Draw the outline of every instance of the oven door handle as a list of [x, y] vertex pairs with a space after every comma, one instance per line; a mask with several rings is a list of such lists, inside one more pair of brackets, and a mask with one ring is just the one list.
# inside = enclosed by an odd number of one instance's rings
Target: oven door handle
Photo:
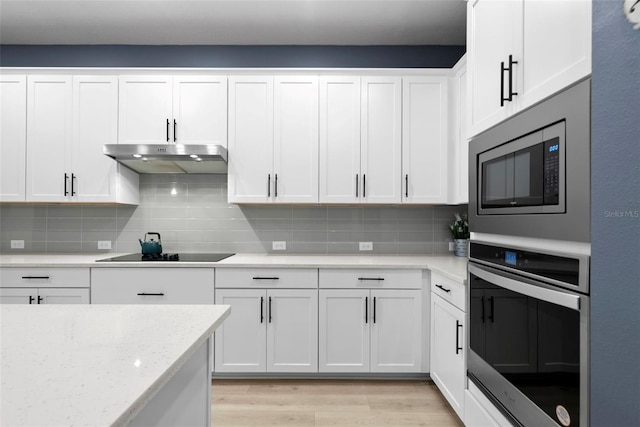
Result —
[[538, 285], [537, 282], [528, 280], [523, 278], [513, 279], [509, 273], [496, 274], [492, 268], [492, 270], [470, 263], [468, 267], [469, 274], [472, 274], [481, 279], [506, 289], [537, 299], [578, 311], [580, 311], [580, 296], [569, 293], [569, 291], [565, 292], [546, 288]]

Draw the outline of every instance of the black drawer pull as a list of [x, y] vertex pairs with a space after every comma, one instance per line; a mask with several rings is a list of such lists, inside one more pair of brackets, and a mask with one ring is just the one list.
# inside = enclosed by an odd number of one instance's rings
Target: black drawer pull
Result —
[[368, 297], [365, 297], [365, 323], [368, 323]]
[[279, 277], [267, 277], [255, 276], [257, 277], [253, 277], [253, 280], [279, 280]]
[[136, 295], [141, 296], [163, 296], [166, 294], [162, 293], [146, 293], [142, 292], [144, 293], [139, 293]]
[[268, 322], [271, 323], [272, 323], [272, 297], [269, 297], [268, 300], [268, 312], [269, 310], [268, 317]]
[[462, 324], [457, 320], [456, 321], [456, 332], [455, 330], [456, 336], [456, 354], [460, 354], [458, 353], [463, 350], [463, 346], [462, 348], [459, 343], [460, 342], [459, 337], [459, 329], [462, 328]]
[[34, 300], [35, 302], [35, 297], [33, 296], [29, 296], [29, 304], [33, 304]]
[[441, 285], [437, 284], [435, 286], [440, 289], [447, 293], [451, 292], [451, 289], [447, 289]]
[[360, 281], [384, 281], [385, 279], [380, 277], [376, 278], [360, 277], [357, 279]]
[[261, 297], [260, 304], [260, 323], [263, 323], [264, 321], [264, 297]]
[[42, 296], [38, 296], [37, 299], [37, 304], [41, 304], [43, 300], [43, 297]]
[[22, 276], [22, 279], [50, 279], [50, 276]]

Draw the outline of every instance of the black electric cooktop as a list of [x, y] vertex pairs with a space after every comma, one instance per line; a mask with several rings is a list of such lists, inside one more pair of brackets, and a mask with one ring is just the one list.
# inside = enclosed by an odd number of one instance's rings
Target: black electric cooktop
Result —
[[131, 254], [115, 257], [97, 260], [97, 262], [139, 262], [143, 261], [158, 262], [166, 261], [171, 262], [217, 262], [234, 255], [236, 255], [231, 253], [186, 253], [182, 254], [172, 253], [164, 253], [162, 254]]

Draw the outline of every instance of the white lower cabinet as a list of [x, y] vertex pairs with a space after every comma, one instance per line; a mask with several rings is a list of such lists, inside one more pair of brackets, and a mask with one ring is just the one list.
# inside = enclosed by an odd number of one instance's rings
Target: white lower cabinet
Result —
[[318, 341], [317, 337], [318, 301], [318, 291], [314, 289], [235, 289], [216, 289], [216, 303], [232, 305], [232, 313], [229, 317], [215, 333], [215, 358], [216, 372], [231, 372], [235, 373], [256, 372], [271, 372], [275, 373], [294, 372], [317, 372]]
[[466, 354], [467, 350], [466, 337], [466, 319], [464, 299], [457, 299], [457, 295], [464, 295], [463, 285], [443, 278], [436, 274], [432, 274], [431, 317], [430, 376], [436, 385], [460, 418], [464, 420], [464, 402], [466, 382]]
[[90, 300], [89, 288], [0, 288], [0, 304], [88, 304]]

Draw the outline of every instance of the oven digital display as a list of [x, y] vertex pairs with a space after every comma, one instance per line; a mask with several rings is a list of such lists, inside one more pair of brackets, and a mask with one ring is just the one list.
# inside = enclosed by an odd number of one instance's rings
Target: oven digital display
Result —
[[514, 252], [509, 251], [505, 251], [505, 263], [511, 265], [516, 266], [517, 264], [517, 254]]

